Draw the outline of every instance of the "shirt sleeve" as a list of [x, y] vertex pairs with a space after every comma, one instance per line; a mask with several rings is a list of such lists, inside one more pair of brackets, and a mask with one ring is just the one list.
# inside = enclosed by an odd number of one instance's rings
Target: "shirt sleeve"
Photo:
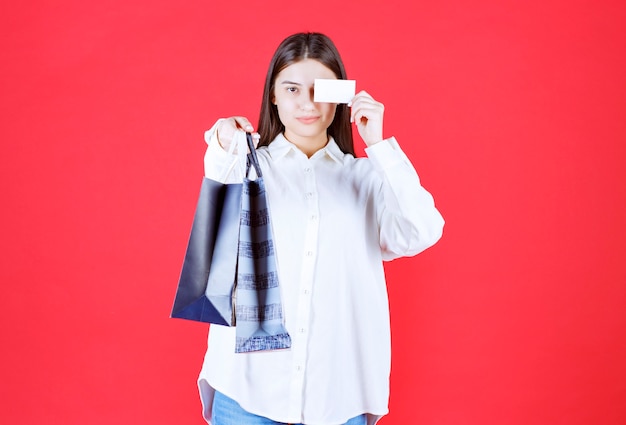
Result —
[[217, 138], [216, 129], [218, 125], [222, 120], [220, 118], [211, 129], [206, 131], [204, 137], [207, 147], [204, 158], [204, 171], [205, 177], [222, 183], [240, 183], [243, 179], [246, 158], [245, 154], [245, 150], [240, 149], [244, 154], [243, 156], [224, 150], [221, 146]]
[[382, 180], [376, 202], [380, 236], [380, 242], [384, 260], [390, 260], [403, 256], [413, 256], [435, 244], [442, 236], [444, 223], [444, 219], [436, 208], [431, 194], [421, 186], [419, 177], [413, 166], [393, 137], [364, 149]]

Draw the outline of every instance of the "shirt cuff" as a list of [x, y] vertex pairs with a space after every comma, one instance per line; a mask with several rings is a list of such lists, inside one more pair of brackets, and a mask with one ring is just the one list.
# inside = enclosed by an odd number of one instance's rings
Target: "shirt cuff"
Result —
[[408, 161], [408, 159], [402, 150], [394, 137], [391, 137], [364, 149], [368, 157], [373, 163], [375, 167], [380, 170], [386, 170], [394, 167], [403, 162]]

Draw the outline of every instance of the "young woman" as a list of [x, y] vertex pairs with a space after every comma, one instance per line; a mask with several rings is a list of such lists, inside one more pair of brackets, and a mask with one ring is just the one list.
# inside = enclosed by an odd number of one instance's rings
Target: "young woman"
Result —
[[[317, 33], [301, 33], [289, 37], [280, 44], [271, 62], [265, 84], [258, 131], [260, 139], [257, 151], [266, 186], [274, 236], [285, 325], [292, 339], [291, 349], [235, 354], [235, 328], [211, 326], [207, 351], [198, 382], [206, 420], [213, 425], [295, 424], [318, 425], [371, 425], [388, 412], [390, 360], [390, 330], [387, 292], [382, 262], [403, 256], [412, 256], [433, 245], [441, 237], [444, 221], [434, 205], [433, 198], [420, 184], [418, 175], [394, 138], [383, 139], [383, 106], [363, 90], [348, 105], [313, 102], [314, 79], [346, 79], [346, 73], [337, 49], [328, 37]], [[243, 146], [231, 146], [237, 132], [254, 132], [254, 127], [245, 116], [220, 119], [205, 135], [208, 147], [205, 157], [205, 177], [226, 182], [242, 181], [239, 156], [234, 152]], [[354, 158], [351, 122], [355, 124], [366, 146], [367, 158]]]

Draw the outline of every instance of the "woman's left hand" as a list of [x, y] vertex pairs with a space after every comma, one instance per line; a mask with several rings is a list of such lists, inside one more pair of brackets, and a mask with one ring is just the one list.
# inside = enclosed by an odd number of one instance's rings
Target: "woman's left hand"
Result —
[[351, 106], [351, 121], [356, 123], [360, 135], [368, 147], [383, 140], [383, 125], [384, 105], [374, 99], [366, 91], [360, 91], [347, 106]]

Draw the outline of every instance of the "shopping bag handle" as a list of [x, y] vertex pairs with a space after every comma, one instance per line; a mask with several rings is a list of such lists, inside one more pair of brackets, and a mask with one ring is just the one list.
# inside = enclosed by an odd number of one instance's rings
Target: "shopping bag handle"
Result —
[[246, 132], [246, 136], [249, 152], [247, 156], [246, 176], [248, 177], [251, 165], [254, 166], [256, 173], [257, 177], [260, 178], [262, 177], [261, 169], [258, 160], [257, 156], [256, 151], [251, 133]]

